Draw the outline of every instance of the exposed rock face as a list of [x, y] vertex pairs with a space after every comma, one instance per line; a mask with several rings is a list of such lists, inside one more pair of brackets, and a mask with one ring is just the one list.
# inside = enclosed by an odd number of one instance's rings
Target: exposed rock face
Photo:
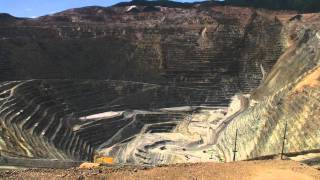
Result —
[[[111, 7], [113, 8], [92, 7], [69, 10], [49, 16], [46, 16], [31, 20], [19, 20], [0, 28], [0, 60], [0, 80], [43, 79], [84, 79], [107, 79], [126, 80], [162, 84], [172, 84], [178, 86], [200, 88], [214, 90], [215, 105], [227, 105], [229, 98], [238, 92], [248, 93], [260, 84], [262, 77], [261, 66], [268, 73], [282, 51], [281, 31], [282, 25], [275, 17], [249, 8], [222, 7], [218, 6], [210, 7], [177, 8], [159, 7], [138, 7], [142, 12], [138, 13], [126, 12], [129, 7]], [[148, 11], [158, 9], [160, 11]], [[145, 8], [148, 12], [143, 12]]]
[[295, 152], [306, 151], [320, 148], [319, 140], [320, 136], [320, 123], [319, 119], [320, 115], [319, 92], [320, 84], [320, 56], [319, 47], [320, 43], [319, 30], [319, 14], [312, 14], [310, 15], [304, 15], [304, 20], [291, 22], [286, 23], [287, 27], [287, 32], [290, 38], [291, 43], [287, 50], [281, 57], [273, 68], [266, 80], [255, 92], [252, 96], [259, 102], [235, 118], [226, 129], [217, 144], [219, 150], [223, 152], [223, 156], [227, 161], [231, 160], [232, 153], [230, 147], [232, 143], [230, 136], [237, 128], [239, 131], [239, 159], [244, 159], [273, 154], [279, 153], [281, 148], [285, 123], [288, 123], [286, 147], [286, 152]]
[[[235, 130], [239, 131], [237, 160], [279, 153], [284, 124], [288, 121], [288, 140], [285, 151], [294, 152], [320, 148], [316, 140], [320, 138], [319, 109], [319, 45], [320, 40], [318, 14], [303, 15], [299, 18], [292, 18], [297, 14], [289, 14], [243, 8], [215, 6], [211, 7], [195, 6], [187, 8], [130, 6], [116, 6], [111, 8], [93, 7], [69, 10], [59, 13], [34, 19], [18, 19], [6, 16], [7, 21], [0, 20], [4, 24], [0, 29], [0, 81], [0, 115], [1, 123], [0, 144], [2, 156], [32, 158], [72, 160], [92, 160], [94, 155], [113, 157], [116, 163], [159, 164], [182, 162], [217, 161], [223, 162], [232, 160]], [[232, 103], [227, 107], [233, 97]]]
[[225, 114], [215, 110], [202, 110], [181, 122], [171, 134], [141, 134], [134, 141], [105, 149], [102, 154], [117, 157], [119, 162], [130, 162], [142, 164], [213, 161], [226, 162], [233, 160], [236, 129], [238, 131], [236, 160], [241, 160], [281, 153], [285, 124], [288, 124], [286, 135], [285, 152], [299, 152], [308, 151], [320, 148], [318, 140], [320, 136], [319, 108], [320, 62], [319, 50], [320, 38], [318, 30], [320, 26], [316, 23], [319, 18], [318, 14], [311, 15], [304, 15], [304, 20], [288, 21], [290, 16], [282, 15], [278, 16], [284, 25], [283, 35], [288, 47], [259, 88], [255, 90], [250, 99], [241, 96], [235, 99], [229, 108], [230, 113]]
[[286, 133], [285, 152], [299, 152], [308, 151], [320, 148], [318, 140], [320, 136], [320, 124], [319, 120], [320, 114], [319, 94], [320, 82], [320, 55], [319, 50], [320, 40], [319, 33], [318, 14], [304, 15], [304, 21], [289, 22], [287, 16], [279, 16], [286, 28], [283, 35], [288, 41], [288, 46], [285, 52], [279, 59], [266, 79], [250, 98], [242, 97], [237, 97], [228, 109], [235, 108], [232, 113], [225, 116], [219, 112], [203, 110], [184, 120], [171, 135], [145, 134], [137, 140], [122, 147], [118, 154], [112, 153], [112, 147], [102, 152], [108, 155], [114, 155], [122, 162], [131, 161], [144, 164], [188, 162], [211, 161], [227, 162], [233, 160], [236, 129], [238, 131], [236, 160], [241, 160], [281, 153], [285, 124], [288, 124]]

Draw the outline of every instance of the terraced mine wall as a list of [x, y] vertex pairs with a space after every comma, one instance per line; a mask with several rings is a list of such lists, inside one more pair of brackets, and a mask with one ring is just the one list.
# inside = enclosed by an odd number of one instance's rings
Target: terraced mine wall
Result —
[[[0, 30], [0, 138], [1, 156], [8, 157], [34, 159], [57, 159], [69, 162], [92, 160], [94, 156], [106, 156], [114, 158], [114, 163], [127, 163], [148, 165], [187, 162], [217, 161], [221, 162], [232, 161], [235, 130], [239, 130], [239, 136], [237, 160], [248, 159], [277, 153], [281, 143], [281, 136], [284, 123], [288, 122], [288, 136], [292, 137], [286, 143], [287, 153], [317, 149], [319, 108], [317, 75], [319, 62], [318, 46], [320, 37], [317, 24], [311, 24], [303, 21], [316, 17], [303, 15], [302, 20], [292, 19], [292, 15], [280, 15], [275, 12], [245, 8], [215, 6], [211, 7], [196, 6], [187, 8], [156, 7], [145, 12], [143, 7], [137, 6], [133, 12], [127, 6], [115, 6], [110, 8], [94, 7], [74, 9], [55, 14], [34, 19], [19, 19], [6, 15]], [[228, 107], [231, 97], [237, 100]], [[240, 93], [252, 95], [234, 95]], [[310, 130], [306, 133], [303, 128]]]
[[[304, 152], [318, 152], [320, 135], [319, 110], [320, 60], [319, 45], [320, 40], [319, 25], [319, 14], [304, 14], [301, 19], [294, 19], [289, 15], [278, 15], [285, 27], [284, 33], [287, 49], [274, 66], [262, 84], [249, 96], [243, 95], [235, 96], [226, 112], [221, 109], [216, 110], [203, 108], [186, 117], [172, 132], [159, 134], [141, 133], [133, 140], [101, 149], [100, 154], [107, 156], [113, 156], [118, 163], [128, 162], [136, 164], [165, 164], [185, 162], [229, 162], [235, 160], [253, 159], [259, 157], [273, 156], [281, 153], [284, 142], [283, 150], [286, 155], [298, 154]], [[314, 153], [312, 161], [318, 161], [319, 154]], [[286, 139], [283, 138], [286, 133]]]
[[[0, 113], [1, 123], [1, 156], [29, 158], [57, 159], [72, 160], [89, 160], [93, 158], [93, 152], [99, 145], [108, 146], [125, 140], [133, 136], [141, 131], [150, 132], [170, 132], [176, 125], [180, 121], [184, 119], [188, 111], [176, 112], [162, 112], [156, 109], [171, 107], [183, 106], [187, 104], [190, 106], [201, 106], [211, 91], [187, 88], [180, 88], [141, 83], [113, 81], [36, 80], [30, 80], [26, 81], [11, 81], [1, 83], [1, 109]], [[90, 119], [90, 115], [104, 112], [119, 112], [115, 115], [111, 115]]]
[[259, 85], [265, 73], [270, 71], [283, 49], [281, 35], [282, 25], [275, 17], [262, 12], [247, 8], [223, 7], [215, 6], [208, 8], [189, 8], [185, 9], [162, 7], [158, 12], [126, 12], [129, 7], [113, 7], [109, 8], [93, 7], [70, 10], [52, 15], [30, 20], [16, 20], [0, 28], [0, 80], [45, 79], [107, 79], [133, 81], [215, 90], [216, 105], [227, 105], [229, 98], [237, 92], [248, 93]]

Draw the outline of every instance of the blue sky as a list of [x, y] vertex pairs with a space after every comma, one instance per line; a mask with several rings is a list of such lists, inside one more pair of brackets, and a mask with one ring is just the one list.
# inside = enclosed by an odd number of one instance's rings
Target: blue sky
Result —
[[[0, 0], [0, 13], [8, 13], [15, 16], [20, 17], [35, 17], [62, 11], [66, 9], [74, 8], [79, 7], [96, 5], [103, 6], [109, 6], [116, 3], [126, 1], [131, 1], [129, 0]], [[192, 2], [195, 0], [177, 0], [175, 1], [186, 2]]]

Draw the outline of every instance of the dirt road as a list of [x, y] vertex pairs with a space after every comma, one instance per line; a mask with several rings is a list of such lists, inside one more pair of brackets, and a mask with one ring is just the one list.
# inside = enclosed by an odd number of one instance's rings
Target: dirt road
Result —
[[211, 144], [216, 144], [220, 135], [223, 131], [234, 119], [236, 117], [240, 114], [245, 110], [248, 108], [249, 104], [249, 100], [243, 96], [240, 96], [241, 105], [239, 110], [233, 114], [225, 120], [215, 129], [215, 133], [213, 135], [213, 143]]
[[0, 172], [0, 178], [3, 179], [118, 179], [129, 179], [127, 180], [140, 179], [182, 179], [180, 180], [188, 179], [192, 180], [197, 179], [203, 180], [216, 179], [228, 180], [232, 179], [239, 180], [279, 180], [277, 179], [286, 180], [320, 180], [320, 171], [303, 164], [292, 161], [268, 160], [264, 161], [245, 161], [233, 163], [223, 163], [225, 164], [213, 163], [183, 164], [152, 168], [134, 167], [128, 167], [112, 168], [102, 167], [95, 169], [81, 170], [77, 168], [64, 170], [42, 169], [17, 170], [3, 171]]

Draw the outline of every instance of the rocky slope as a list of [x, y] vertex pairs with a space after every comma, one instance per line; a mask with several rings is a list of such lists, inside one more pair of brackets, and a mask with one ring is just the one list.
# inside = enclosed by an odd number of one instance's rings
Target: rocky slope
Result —
[[196, 6], [190, 8], [156, 7], [132, 6], [116, 6], [111, 8], [91, 7], [68, 10], [60, 13], [29, 20], [16, 20], [0, 28], [0, 80], [49, 79], [102, 79], [125, 80], [162, 84], [169, 84], [186, 87], [193, 87], [214, 90], [216, 105], [227, 104], [231, 96], [238, 92], [248, 93], [259, 85], [264, 73], [269, 71], [280, 55], [283, 49], [281, 37], [282, 24], [274, 16], [248, 8], [243, 8], [215, 6], [210, 7]]
[[35, 159], [57, 159], [71, 161], [92, 160], [94, 156], [111, 156], [115, 163], [128, 163], [149, 165], [182, 162], [216, 161], [223, 162], [232, 161], [235, 132], [238, 128], [237, 160], [252, 158], [278, 153], [281, 146], [284, 124], [288, 124], [286, 152], [298, 152], [319, 148], [319, 86], [319, 14], [310, 14], [298, 15], [292, 12], [277, 12], [225, 6], [206, 6], [199, 4], [186, 7], [154, 6], [129, 6], [123, 4], [107, 8], [99, 7], [90, 7], [68, 10], [63, 12], [34, 19], [18, 19], [5, 14], [0, 15], [0, 102], [0, 144], [2, 156]]
[[237, 129], [239, 130], [239, 159], [245, 159], [270, 154], [276, 154], [281, 149], [281, 145], [285, 123], [288, 122], [286, 148], [286, 152], [295, 152], [311, 150], [320, 148], [319, 138], [320, 136], [319, 107], [320, 56], [319, 47], [320, 43], [319, 22], [319, 14], [304, 14], [302, 20], [295, 20], [287, 22], [285, 31], [288, 36], [287, 41], [288, 47], [286, 51], [280, 58], [262, 85], [254, 92], [252, 97], [256, 102], [249, 108], [237, 117], [230, 124], [220, 138], [217, 144], [219, 149], [224, 152], [224, 157], [227, 161], [231, 159], [231, 151], [225, 148], [232, 145], [229, 135]]
[[[301, 16], [303, 19], [296, 19], [286, 15], [277, 15], [284, 26], [283, 32], [283, 38], [287, 48], [264, 81], [250, 96], [237, 96], [230, 105], [226, 114], [216, 111], [203, 109], [185, 120], [170, 134], [141, 134], [135, 141], [119, 147], [110, 147], [101, 152], [105, 155], [115, 156], [120, 162], [131, 162], [142, 164], [213, 161], [226, 162], [233, 161], [236, 131], [238, 130], [237, 139], [236, 160], [242, 160], [281, 153], [285, 126], [287, 122], [287, 128], [285, 146], [285, 153], [309, 151], [319, 149], [320, 128], [319, 99], [320, 64], [319, 49], [320, 39], [318, 22], [319, 14], [306, 14]], [[315, 160], [320, 156], [318, 153], [314, 158]]]

